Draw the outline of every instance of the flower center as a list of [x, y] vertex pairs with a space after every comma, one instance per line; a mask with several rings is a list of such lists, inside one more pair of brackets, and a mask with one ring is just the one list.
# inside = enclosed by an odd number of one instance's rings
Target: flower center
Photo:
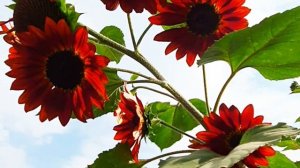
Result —
[[55, 1], [45, 0], [18, 0], [15, 7], [14, 11], [13, 16], [15, 31], [18, 32], [22, 32], [27, 31], [27, 26], [32, 25], [41, 29], [44, 30], [45, 19], [47, 15], [49, 17], [56, 22], [61, 19], [66, 17], [64, 15], [59, 8]]
[[202, 4], [197, 4], [191, 8], [190, 12], [187, 15], [187, 24], [190, 31], [198, 35], [200, 35], [199, 34], [203, 36], [208, 35], [214, 32], [217, 28], [220, 20], [219, 16], [216, 12], [215, 8], [213, 6], [206, 3]]
[[239, 131], [235, 132], [230, 133], [226, 139], [226, 141], [230, 152], [233, 148], [234, 148], [240, 144], [240, 141], [242, 137], [243, 133], [242, 133]]
[[61, 51], [55, 53], [48, 58], [46, 65], [46, 74], [48, 79], [52, 82], [54, 86], [67, 90], [69, 90], [73, 89], [78, 85], [80, 84], [84, 76], [84, 64], [81, 59], [72, 52], [70, 51]]

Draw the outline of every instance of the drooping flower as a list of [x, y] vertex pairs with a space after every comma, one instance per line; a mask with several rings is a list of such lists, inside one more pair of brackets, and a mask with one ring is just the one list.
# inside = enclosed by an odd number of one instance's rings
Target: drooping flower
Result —
[[[193, 140], [191, 140], [192, 144], [188, 147], [198, 149], [207, 148], [218, 154], [222, 155], [226, 155], [237, 146], [238, 146], [243, 135], [247, 130], [261, 124], [269, 124], [267, 123], [263, 123], [263, 116], [254, 117], [254, 110], [251, 104], [244, 109], [242, 113], [234, 106], [228, 108], [225, 104], [221, 104], [220, 109], [219, 107], [220, 116], [212, 112], [208, 117], [204, 117], [203, 121], [207, 131], [202, 131], [196, 134], [198, 139], [204, 142], [204, 144], [200, 144]], [[266, 157], [275, 155], [275, 152], [272, 147], [268, 146], [264, 146], [259, 148], [248, 156], [242, 160], [240, 164], [242, 163], [250, 168], [258, 168], [261, 166], [268, 166], [268, 162]], [[238, 164], [237, 164], [232, 167], [236, 168], [240, 168]]]
[[28, 26], [28, 32], [18, 33], [19, 42], [13, 44], [10, 50], [9, 58], [4, 62], [12, 69], [6, 74], [15, 79], [11, 86], [11, 90], [24, 90], [18, 101], [21, 104], [25, 104], [24, 108], [26, 112], [33, 110], [41, 106], [39, 116], [41, 121], [50, 120], [58, 117], [62, 125], [66, 125], [73, 114], [78, 119], [83, 122], [86, 122], [86, 119], [93, 118], [92, 106], [102, 108], [104, 103], [108, 98], [106, 94], [105, 86], [108, 80], [102, 69], [107, 66], [109, 61], [106, 57], [95, 55], [95, 46], [88, 42], [88, 34], [85, 27], [80, 27], [73, 34], [65, 20], [59, 20], [57, 23], [50, 18], [46, 18], [44, 31], [34, 26]]
[[131, 13], [133, 10], [137, 13], [142, 13], [144, 9], [145, 9], [151, 13], [151, 14], [155, 14], [157, 11], [156, 0], [100, 0], [106, 5], [106, 9], [111, 11], [114, 10], [120, 5], [123, 11], [127, 13]]
[[121, 140], [121, 143], [127, 143], [132, 149], [132, 157], [137, 164], [138, 160], [138, 156], [140, 145], [142, 139], [145, 135], [147, 131], [147, 126], [146, 119], [144, 113], [145, 111], [142, 103], [138, 97], [133, 95], [124, 87], [124, 91], [120, 96], [120, 101], [118, 105], [118, 107], [115, 111], [113, 115], [117, 117], [118, 125], [113, 128], [117, 132], [114, 138], [116, 140]]
[[246, 7], [242, 6], [246, 0], [171, 0], [172, 3], [165, 3], [158, 8], [159, 14], [156, 15], [149, 18], [149, 20], [152, 24], [170, 26], [173, 27], [160, 33], [155, 36], [154, 41], [170, 42], [165, 51], [166, 55], [177, 49], [175, 58], [180, 59], [187, 55], [186, 61], [189, 66], [192, 66], [197, 56], [201, 57], [206, 49], [213, 44], [216, 39], [219, 39], [230, 32], [248, 27], [248, 22], [244, 17], [251, 11]]

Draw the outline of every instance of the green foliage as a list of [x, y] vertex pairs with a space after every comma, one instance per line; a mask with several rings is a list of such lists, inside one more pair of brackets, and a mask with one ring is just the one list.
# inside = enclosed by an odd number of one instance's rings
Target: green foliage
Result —
[[135, 81], [139, 76], [135, 74], [134, 74], [130, 77], [130, 81]]
[[[182, 105], [172, 105], [169, 103], [156, 102], [148, 105], [146, 110], [149, 111], [150, 119], [154, 120], [158, 118], [175, 127], [183, 131], [188, 131], [196, 127], [198, 124], [190, 114], [186, 111]], [[157, 122], [152, 122], [150, 130], [149, 139], [153, 142], [162, 150], [171, 146], [182, 138], [182, 135], [162, 125]], [[199, 99], [191, 99], [190, 101], [198, 110], [204, 114], [208, 114], [207, 113], [205, 104], [206, 103]]]
[[295, 150], [300, 149], [300, 139], [288, 137], [283, 137], [276, 145], [280, 147], [284, 147], [284, 150]]
[[94, 162], [92, 165], [88, 165], [88, 168], [138, 168], [138, 165], [134, 164], [130, 164], [130, 162], [132, 159], [130, 148], [125, 144], [117, 144], [116, 147], [107, 151], [105, 151], [98, 155], [98, 157]]
[[265, 168], [297, 168], [297, 166], [294, 162], [289, 159], [283, 154], [279, 152], [277, 152], [275, 156], [271, 157], [269, 157], [267, 158], [269, 163], [269, 166], [267, 167], [262, 167]]
[[294, 81], [291, 85], [290, 88], [292, 92], [290, 93], [300, 93], [300, 84], [299, 86], [298, 82]]
[[300, 118], [299, 116], [296, 120], [296, 122], [300, 122]]
[[202, 150], [198, 150], [190, 154], [185, 156], [175, 157], [169, 157], [169, 158], [165, 160], [161, 160], [159, 164], [159, 168], [184, 168], [182, 167], [189, 168], [197, 168], [199, 165], [199, 163], [203, 163], [213, 158], [221, 156], [209, 150], [205, 149]]
[[56, 1], [56, 2], [58, 6], [59, 6], [61, 10], [65, 15], [68, 22], [72, 30], [75, 30], [78, 24], [77, 23], [78, 20], [81, 14], [82, 13], [79, 13], [75, 11], [75, 7], [71, 4], [65, 2], [65, 0], [60, 0]]
[[199, 65], [219, 60], [222, 60], [228, 62], [233, 73], [235, 73], [244, 68], [249, 67], [254, 68], [260, 72], [266, 79], [275, 80], [279, 80], [297, 77], [300, 76], [300, 49], [299, 45], [300, 41], [300, 7], [295, 8], [272, 16], [264, 20], [259, 24], [247, 29], [229, 34], [222, 39], [218, 41], [211, 47], [206, 52], [198, 63]]
[[[300, 131], [297, 129], [286, 125], [286, 124], [281, 123], [274, 126], [267, 125], [263, 125], [257, 126], [247, 131], [243, 136], [241, 140], [239, 145], [232, 150], [228, 155], [224, 156], [220, 156], [211, 154], [213, 152], [209, 152], [206, 150], [199, 150], [198, 153], [194, 153], [190, 155], [173, 158], [171, 157], [164, 161], [160, 162], [161, 168], [176, 168], [183, 167], [189, 165], [189, 168], [199, 168], [197, 167], [206, 168], [225, 167], [229, 167], [233, 166], [233, 165], [246, 157], [260, 147], [267, 145], [280, 140], [282, 136], [293, 136], [298, 135]], [[202, 156], [210, 156], [208, 157], [204, 157], [206, 159], [201, 160]], [[277, 159], [283, 159], [281, 156]], [[276, 160], [274, 158], [274, 163]]]
[[104, 109], [100, 109], [94, 108], [94, 115], [95, 117], [99, 117], [109, 112], [113, 112], [117, 107], [119, 101], [120, 93], [120, 88], [123, 84], [123, 83], [122, 79], [118, 76], [117, 71], [109, 69], [105, 69], [104, 71], [108, 78], [109, 82], [106, 86], [108, 97], [109, 95], [109, 101], [105, 102]]
[[295, 162], [295, 163], [297, 167], [298, 168], [300, 168], [300, 161], [299, 161]]
[[[103, 55], [107, 57], [112, 61], [114, 61], [117, 63], [119, 63], [121, 59], [124, 54], [119, 52], [116, 50], [106, 45], [100, 43], [92, 42], [95, 44], [97, 51], [98, 54]], [[118, 43], [124, 46], [125, 46], [124, 36], [122, 30], [115, 26], [106, 26], [100, 31], [100, 35], [101, 34]]]
[[269, 125], [260, 125], [253, 128], [245, 132], [240, 142], [241, 144], [249, 142], [260, 142], [273, 143], [279, 141], [283, 136], [287, 136], [286, 137], [298, 135], [300, 132], [300, 130], [296, 128], [289, 126], [284, 123], [278, 123], [278, 124], [273, 126]]

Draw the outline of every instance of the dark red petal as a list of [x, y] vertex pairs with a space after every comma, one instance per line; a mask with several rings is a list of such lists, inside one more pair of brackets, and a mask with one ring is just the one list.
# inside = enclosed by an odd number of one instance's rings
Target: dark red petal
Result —
[[117, 8], [119, 4], [119, 0], [100, 0], [106, 5], [106, 9], [109, 10], [115, 10]]
[[186, 16], [185, 15], [181, 15], [170, 13], [162, 13], [160, 14], [159, 14], [155, 16], [150, 17], [149, 20], [152, 24], [159, 25], [174, 25], [179, 24], [185, 22], [186, 18]]

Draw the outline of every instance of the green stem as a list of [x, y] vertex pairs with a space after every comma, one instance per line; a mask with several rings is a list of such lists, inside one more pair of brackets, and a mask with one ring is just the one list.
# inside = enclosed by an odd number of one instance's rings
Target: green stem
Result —
[[178, 133], [186, 136], [194, 140], [195, 141], [196, 141], [201, 144], [202, 144], [206, 143], [192, 136], [177, 128], [171, 125], [170, 125], [164, 121], [159, 119], [158, 119], [160, 124], [164, 125], [164, 126], [169, 128], [174, 131]]
[[162, 95], [164, 95], [173, 99], [176, 100], [176, 98], [169, 94], [162, 92], [158, 90], [143, 86], [138, 86], [136, 87], [135, 87], [131, 90], [136, 91], [138, 89], [144, 89], [152, 91], [158, 93]]
[[155, 160], [169, 156], [177, 154], [190, 153], [194, 152], [196, 150], [181, 150], [179, 151], [175, 151], [167, 153], [151, 158], [144, 161], [139, 164], [138, 168], [141, 168], [145, 165]]
[[231, 74], [224, 84], [219, 93], [214, 106], [213, 111], [215, 114], [218, 107], [220, 100], [226, 88], [232, 79], [235, 75], [235, 73], [231, 73]]
[[136, 52], [132, 51], [110, 39], [101, 34], [99, 34], [93, 30], [87, 27], [88, 33], [94, 37], [101, 43], [113, 48], [126, 55], [130, 57], [138, 62], [146, 68], [158, 79], [163, 81], [165, 80], [163, 76], [145, 59], [142, 55]]
[[135, 38], [132, 24], [131, 20], [130, 15], [131, 14], [127, 13], [127, 19], [129, 27], [131, 38], [133, 46], [135, 51], [137, 51], [137, 44]]
[[87, 29], [90, 35], [94, 36], [96, 38], [102, 43], [111, 47], [117, 50], [122, 53], [127, 55], [138, 62], [146, 68], [160, 81], [159, 85], [169, 91], [190, 113], [195, 119], [195, 120], [200, 122], [203, 126], [202, 121], [202, 116], [200, 112], [188, 101], [181, 96], [171, 85], [166, 82], [164, 77], [147, 61], [140, 53], [132, 51], [119, 44], [108, 38], [102, 35], [87, 27]]
[[208, 92], [207, 85], [206, 74], [205, 65], [202, 65], [203, 78], [204, 90], [205, 95], [206, 107], [208, 114], [210, 111], [208, 100]]
[[109, 70], [123, 72], [133, 74], [144, 78], [150, 80], [154, 80], [154, 79], [150, 77], [145, 75], [138, 72], [133, 71], [125, 69], [120, 68], [116, 68], [108, 67], [105, 69]]
[[149, 31], [152, 26], [152, 24], [149, 24], [145, 30], [143, 32], [139, 39], [138, 38], [137, 46], [139, 46], [147, 32]]

